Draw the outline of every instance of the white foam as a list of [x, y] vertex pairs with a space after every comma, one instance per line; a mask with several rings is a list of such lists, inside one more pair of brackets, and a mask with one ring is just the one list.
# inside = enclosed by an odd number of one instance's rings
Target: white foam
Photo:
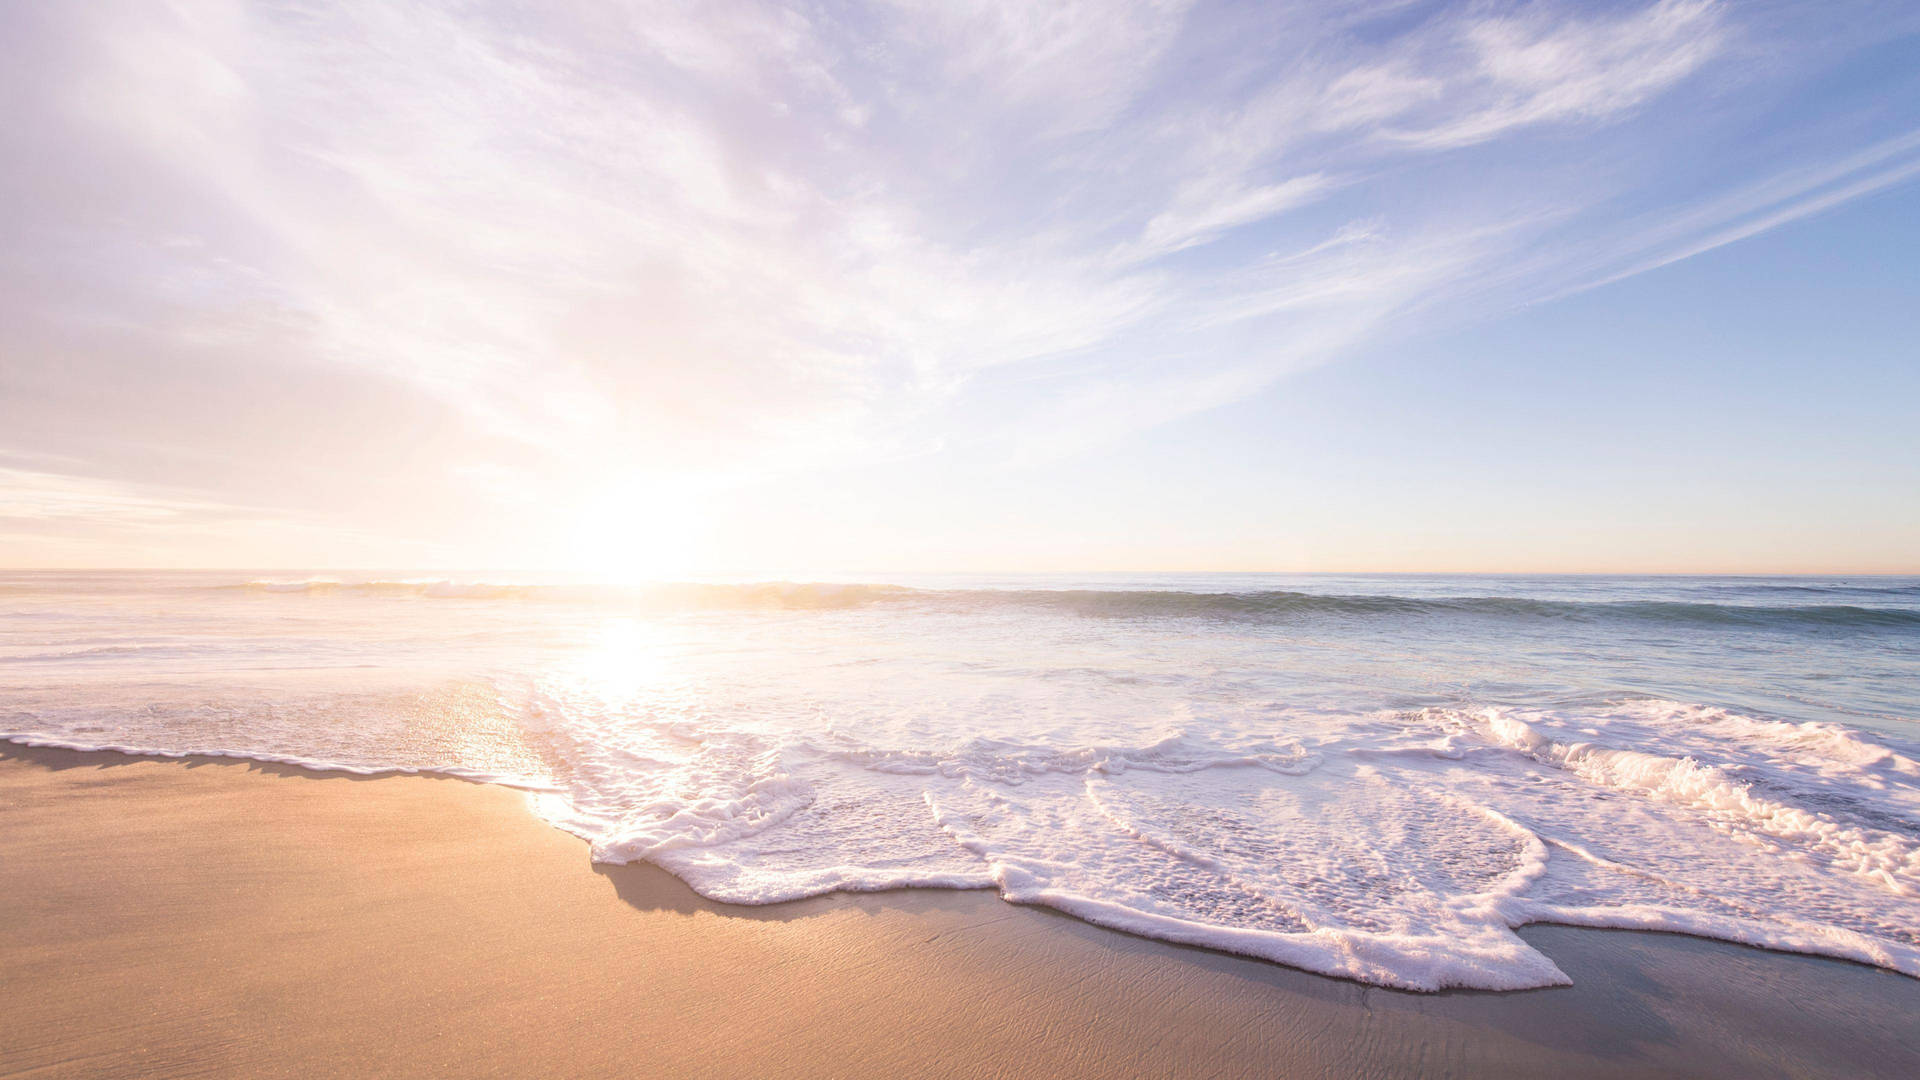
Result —
[[[1824, 814], [1754, 795], [1748, 784], [1730, 778], [1724, 770], [1687, 757], [1673, 757], [1585, 741], [1569, 743], [1554, 740], [1508, 710], [1488, 709], [1487, 725], [1497, 741], [1525, 752], [1532, 758], [1576, 773], [1589, 783], [1687, 807], [1716, 827], [1732, 833], [1773, 838], [1800, 857], [1819, 856], [1834, 870], [1864, 876], [1900, 895], [1915, 895], [1915, 883], [1920, 881], [1920, 842], [1890, 832], [1849, 826]], [[1789, 734], [1783, 744], [1832, 746], [1838, 733], [1829, 731]], [[1851, 733], [1837, 739], [1852, 755], [1876, 764], [1898, 755], [1862, 755], [1863, 744]], [[1793, 727], [1775, 724], [1772, 731]]]
[[[592, 786], [547, 804], [554, 821], [594, 840], [596, 859], [657, 861], [715, 900], [763, 904], [833, 889], [994, 886], [1009, 901], [1047, 905], [1116, 929], [1276, 960], [1310, 970], [1410, 989], [1515, 988], [1563, 983], [1567, 977], [1511, 931], [1533, 921], [1685, 931], [1775, 948], [1840, 956], [1920, 975], [1913, 838], [1755, 794], [1716, 765], [1588, 740], [1565, 743], [1545, 733], [1559, 726], [1626, 733], [1667, 724], [1676, 739], [1700, 738], [1692, 705], [1638, 702], [1574, 714], [1479, 709], [1319, 721], [1324, 739], [1316, 749], [1225, 749], [1185, 733], [1138, 747], [1052, 747], [973, 738], [941, 751], [858, 748], [722, 736], [682, 722], [667, 733], [694, 751], [671, 766], [654, 756], [644, 795], [623, 772], [620, 796]], [[1757, 726], [1772, 754], [1818, 753], [1829, 772], [1841, 758], [1900, 770], [1899, 757], [1861, 733]], [[1762, 723], [1719, 713], [1719, 725]], [[609, 742], [595, 738], [582, 752], [599, 754]], [[1790, 772], [1803, 758], [1771, 758]]]

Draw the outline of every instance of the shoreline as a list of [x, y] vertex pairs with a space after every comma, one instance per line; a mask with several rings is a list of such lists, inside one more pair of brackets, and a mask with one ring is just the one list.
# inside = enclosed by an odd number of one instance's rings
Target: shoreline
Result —
[[1920, 1074], [1920, 980], [1858, 964], [1673, 934], [1535, 924], [1518, 931], [1571, 975], [1575, 985], [1524, 991], [1409, 993], [1320, 976], [1267, 962], [1127, 935], [974, 889], [838, 893], [758, 908], [708, 902], [660, 867], [591, 865], [583, 842], [533, 816], [516, 789], [433, 775], [325, 773], [237, 758], [160, 758], [0, 743], [0, 1076], [373, 1073], [383, 1075], [652, 1073], [686, 1075], [1425, 1075], [1899, 1076]]

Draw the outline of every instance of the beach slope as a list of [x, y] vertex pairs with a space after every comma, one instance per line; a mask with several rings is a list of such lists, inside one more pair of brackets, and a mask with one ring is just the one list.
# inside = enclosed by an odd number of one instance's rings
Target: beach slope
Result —
[[1522, 932], [1575, 980], [1576, 986], [1515, 993], [1404, 994], [1311, 975], [1270, 964], [1128, 937], [978, 892], [918, 891], [829, 896], [761, 909], [713, 905], [653, 866], [593, 867], [582, 842], [538, 821], [515, 791], [426, 777], [353, 778], [222, 759], [159, 760], [6, 746], [0, 750], [0, 1077], [249, 1075], [1100, 1076], [1920, 1076], [1920, 981], [1860, 966], [1666, 935], [1535, 927]]

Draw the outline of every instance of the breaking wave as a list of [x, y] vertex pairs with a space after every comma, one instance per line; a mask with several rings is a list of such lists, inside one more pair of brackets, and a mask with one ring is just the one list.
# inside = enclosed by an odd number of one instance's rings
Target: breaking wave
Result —
[[[928, 589], [889, 584], [790, 582], [648, 584], [644, 585], [566, 584], [440, 579], [350, 580], [315, 578], [267, 579], [200, 587], [217, 592], [460, 600], [581, 603], [651, 610], [829, 610], [888, 604], [961, 612], [1002, 608], [1047, 611], [1078, 617], [1204, 619], [1280, 622], [1314, 618], [1549, 620], [1572, 622], [1623, 622], [1716, 628], [1803, 628], [1920, 630], [1920, 587], [1770, 585], [1743, 591], [1799, 602], [1778, 603], [1653, 600], [1574, 600], [1490, 595], [1432, 596], [1325, 593], [1284, 590], [1212, 591], [1059, 588]], [[1868, 603], [1804, 603], [1809, 598], [1848, 598]]]

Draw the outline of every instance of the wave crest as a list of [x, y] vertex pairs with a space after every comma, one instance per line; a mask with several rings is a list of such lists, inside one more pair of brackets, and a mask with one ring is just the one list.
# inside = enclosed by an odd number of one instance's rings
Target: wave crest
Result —
[[[254, 594], [572, 603], [664, 611], [735, 610], [841, 610], [880, 604], [905, 604], [958, 613], [1016, 609], [1087, 618], [1228, 620], [1246, 622], [1280, 622], [1303, 619], [1411, 619], [1552, 620], [1570, 622], [1623, 622], [1734, 629], [1920, 630], [1920, 607], [1850, 604], [1756, 604], [1637, 600], [1578, 601], [1499, 596], [1424, 597], [1363, 594], [1325, 594], [1286, 590], [1219, 592], [1149, 589], [925, 589], [893, 584], [800, 582], [688, 583], [630, 585], [554, 584], [444, 579], [347, 580], [318, 577], [302, 579], [259, 579], [209, 589]], [[1905, 596], [1902, 590], [1883, 590], [1888, 596]]]

